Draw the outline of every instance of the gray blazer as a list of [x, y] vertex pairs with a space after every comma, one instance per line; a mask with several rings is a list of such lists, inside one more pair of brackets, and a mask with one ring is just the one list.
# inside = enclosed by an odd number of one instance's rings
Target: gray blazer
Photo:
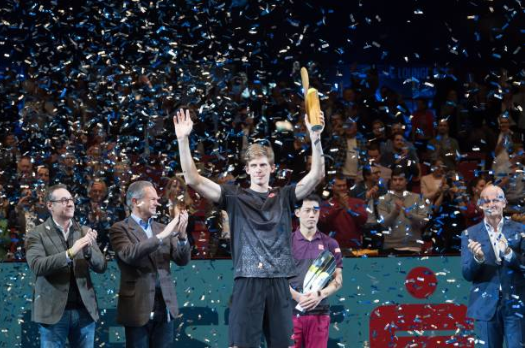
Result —
[[[82, 252], [75, 255], [72, 268], [68, 263], [66, 255], [67, 245], [62, 233], [57, 227], [51, 217], [27, 234], [26, 255], [27, 262], [36, 277], [33, 294], [32, 315], [32, 320], [38, 323], [47, 324], [56, 324], [61, 318], [66, 307], [70, 283], [70, 273], [73, 268], [76, 281], [83, 303], [95, 322], [99, 317], [97, 307], [96, 296], [90, 276], [90, 269], [98, 273], [103, 273], [107, 268], [106, 260], [96, 244], [92, 246], [92, 255], [89, 261], [85, 259]], [[87, 232], [88, 227], [78, 225], [75, 221], [70, 230], [70, 246]]]
[[[164, 240], [161, 244], [158, 238], [148, 238], [145, 232], [133, 218], [129, 217], [111, 226], [110, 238], [113, 249], [116, 254], [118, 266], [121, 272], [120, 281], [120, 287], [117, 310], [117, 322], [125, 326], [138, 327], [143, 326], [147, 323], [154, 308], [154, 301], [156, 280], [158, 276], [163, 297], [167, 307], [174, 318], [178, 315], [178, 307], [174, 283], [171, 277], [170, 263], [172, 259], [179, 267], [188, 264], [191, 255], [189, 242], [184, 246], [178, 245], [178, 238], [174, 237]], [[164, 229], [164, 225], [153, 221], [151, 226], [153, 234], [157, 235]]]

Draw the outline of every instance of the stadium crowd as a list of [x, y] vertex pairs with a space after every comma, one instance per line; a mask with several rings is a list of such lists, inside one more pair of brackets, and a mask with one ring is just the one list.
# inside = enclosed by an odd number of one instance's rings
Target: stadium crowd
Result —
[[[46, 187], [59, 183], [65, 184], [76, 199], [77, 216], [81, 223], [98, 230], [98, 243], [109, 259], [112, 255], [108, 234], [111, 225], [129, 214], [125, 194], [128, 184], [139, 179], [152, 181], [162, 194], [163, 203], [158, 219], [168, 219], [178, 208], [190, 211], [189, 234], [194, 258], [229, 257], [228, 216], [187, 188], [181, 175], [171, 117], [180, 107], [189, 108], [195, 124], [191, 143], [201, 174], [220, 182], [247, 183], [241, 156], [250, 143], [268, 139], [276, 154], [276, 173], [273, 185], [297, 182], [309, 167], [309, 143], [303, 122], [304, 108], [301, 90], [292, 78], [273, 82], [250, 81], [244, 73], [238, 73], [216, 84], [197, 85], [192, 98], [182, 98], [171, 68], [159, 68], [153, 72], [141, 70], [123, 72], [116, 68], [100, 71], [90, 66], [93, 71], [79, 72], [63, 86], [59, 71], [35, 74], [30, 69], [24, 74], [7, 69], [0, 83], [4, 116], [1, 122], [2, 144], [0, 154], [0, 261], [25, 260], [24, 239], [27, 232], [46, 220], [49, 215], [44, 202]], [[326, 123], [323, 138], [327, 176], [316, 192], [323, 198], [320, 223], [321, 230], [337, 239], [346, 256], [359, 254], [359, 249], [378, 250], [380, 254], [459, 254], [461, 230], [478, 222], [482, 216], [476, 202], [483, 187], [490, 182], [502, 187], [509, 201], [504, 214], [517, 221], [525, 220], [524, 207], [523, 141], [525, 132], [525, 84], [508, 77], [503, 69], [500, 74], [455, 74], [453, 69], [435, 69], [425, 82], [436, 90], [433, 98], [405, 99], [400, 92], [381, 85], [378, 70], [370, 66], [365, 72], [350, 71], [352, 78], [343, 89], [330, 89], [322, 80], [313, 78], [311, 84], [322, 92], [321, 104]]]

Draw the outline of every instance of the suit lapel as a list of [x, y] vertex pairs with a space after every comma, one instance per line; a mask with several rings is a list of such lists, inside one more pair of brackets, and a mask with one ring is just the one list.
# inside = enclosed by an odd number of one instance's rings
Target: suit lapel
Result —
[[[73, 244], [74, 242], [82, 237], [82, 233], [81, 230], [77, 229], [75, 224], [74, 222], [70, 228], [70, 231], [68, 241], [70, 244], [70, 246], [72, 246], [72, 242]], [[81, 228], [79, 225], [77, 226], [80, 228]]]
[[514, 248], [516, 247], [516, 243], [519, 237], [518, 235], [517, 237], [516, 231], [512, 226], [506, 219], [503, 226], [502, 231], [502, 232], [508, 243], [509, 247], [513, 247]]
[[131, 233], [133, 235], [136, 237], [138, 241], [144, 241], [148, 239], [146, 234], [142, 228], [133, 218], [129, 217], [127, 222]]
[[490, 239], [488, 230], [487, 229], [484, 222], [482, 222], [481, 225], [479, 240], [478, 241], [482, 244], [482, 248], [483, 252], [484, 253], [487, 260], [488, 261], [495, 264], [497, 262], [495, 252]]
[[45, 223], [44, 229], [46, 236], [51, 242], [51, 243], [55, 248], [58, 253], [65, 251], [66, 249], [65, 239], [64, 238], [61, 231], [57, 228], [51, 217], [50, 217]]
[[[142, 228], [133, 218], [129, 217], [128, 220], [128, 226], [129, 224], [131, 234], [135, 236], [136, 237], [138, 241], [144, 241], [148, 239], [148, 238], [146, 234]], [[150, 260], [154, 265], [156, 268], [156, 261], [155, 259], [157, 251], [156, 251], [152, 253], [148, 255], [148, 256]], [[157, 225], [152, 222], [151, 229], [152, 227], [152, 233], [155, 235], [159, 233], [159, 231], [153, 226]]]

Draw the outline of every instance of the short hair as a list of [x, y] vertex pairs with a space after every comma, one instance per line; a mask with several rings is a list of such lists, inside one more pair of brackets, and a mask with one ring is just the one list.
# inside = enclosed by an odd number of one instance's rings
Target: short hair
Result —
[[391, 177], [392, 179], [395, 176], [401, 176], [407, 179], [406, 177], [406, 173], [404, 168], [400, 167], [396, 167], [392, 170]]
[[441, 157], [437, 157], [437, 158], [432, 159], [430, 163], [432, 165], [430, 166], [435, 166], [438, 162], [442, 162], [442, 167], [443, 166], [446, 167], [446, 166], [443, 162], [444, 162], [442, 158]]
[[341, 181], [345, 181], [345, 182], [347, 181], [347, 177], [345, 176], [340, 172], [338, 172], [334, 177], [334, 181], [337, 180]]
[[376, 124], [380, 124], [382, 127], [386, 127], [385, 126], [384, 122], [378, 119], [376, 119], [372, 122], [372, 126]]
[[64, 189], [67, 190], [67, 186], [63, 184], [57, 184], [48, 188], [46, 195], [46, 202], [49, 202], [54, 200], [54, 192], [60, 189]]
[[449, 125], [449, 121], [447, 117], [441, 117], [443, 118], [439, 118], [437, 124], [439, 125], [441, 123], [446, 123], [448, 127]]
[[95, 184], [99, 184], [103, 185], [105, 193], [107, 193], [108, 190], [107, 185], [103, 180], [92, 180], [94, 181], [90, 182], [88, 189], [88, 192], [91, 192], [92, 189]]
[[21, 156], [19, 160], [19, 162], [23, 160], [28, 160], [32, 165], [33, 161], [32, 163], [32, 158], [30, 156], [24, 155], [25, 156]]
[[391, 138], [392, 142], [394, 142], [396, 137], [399, 136], [401, 136], [404, 142], [405, 141], [406, 143], [406, 139], [403, 133], [395, 133], [393, 134], [392, 134]]
[[365, 181], [366, 179], [366, 177], [370, 176], [372, 173], [372, 169], [373, 165], [369, 164], [367, 164], [362, 167], [362, 176]]
[[367, 147], [367, 151], [376, 151], [376, 150], [381, 153], [381, 150], [379, 144], [375, 143], [370, 143]]
[[474, 177], [469, 183], [467, 187], [467, 193], [472, 196], [474, 195], [474, 187], [477, 186], [480, 181], [483, 180], [487, 183], [487, 180], [485, 176], [481, 175], [480, 176]]
[[139, 199], [143, 198], [144, 194], [144, 189], [147, 187], [154, 187], [152, 183], [148, 181], [140, 180], [141, 181], [136, 181], [129, 185], [126, 195], [126, 203], [131, 210], [132, 206], [132, 198]]
[[498, 125], [500, 124], [502, 120], [506, 120], [510, 122], [510, 120], [509, 116], [505, 114], [500, 114], [502, 115], [499, 115], [497, 119], [498, 123]]
[[266, 146], [259, 144], [252, 144], [250, 145], [249, 145], [244, 155], [244, 159], [245, 163], [249, 163], [251, 161], [257, 158], [263, 157], [267, 157], [268, 161], [269, 161], [270, 165], [273, 165], [275, 160], [274, 152], [270, 146]]
[[319, 204], [320, 207], [322, 203], [322, 199], [316, 194], [311, 194], [309, 195], [303, 199], [297, 207], [297, 209], [300, 209], [306, 200], [307, 201], [313, 201]]

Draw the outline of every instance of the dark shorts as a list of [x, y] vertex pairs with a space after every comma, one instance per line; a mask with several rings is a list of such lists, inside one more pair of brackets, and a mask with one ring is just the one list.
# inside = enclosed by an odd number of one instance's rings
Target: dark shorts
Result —
[[264, 334], [268, 348], [286, 348], [293, 345], [291, 338], [293, 331], [291, 294], [289, 288], [289, 281], [285, 278], [237, 278], [234, 282], [231, 307], [229, 318], [229, 340], [230, 346], [251, 348], [260, 347], [263, 334]]

